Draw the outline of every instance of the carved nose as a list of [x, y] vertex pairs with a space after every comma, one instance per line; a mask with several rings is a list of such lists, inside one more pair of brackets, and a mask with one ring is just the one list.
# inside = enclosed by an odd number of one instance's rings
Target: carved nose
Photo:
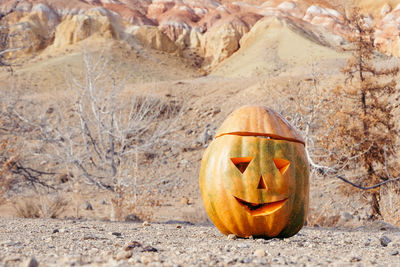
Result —
[[260, 176], [260, 179], [257, 189], [267, 189], [267, 187], [262, 176]]

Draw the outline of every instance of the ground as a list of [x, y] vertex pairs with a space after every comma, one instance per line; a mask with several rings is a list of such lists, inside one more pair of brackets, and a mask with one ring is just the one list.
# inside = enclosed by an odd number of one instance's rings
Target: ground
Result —
[[257, 266], [264, 265], [279, 266], [284, 265], [301, 266], [320, 265], [343, 266], [398, 266], [400, 259], [400, 230], [382, 222], [377, 222], [355, 229], [305, 227], [294, 237], [283, 239], [243, 239], [224, 236], [212, 225], [194, 225], [186, 222], [172, 221], [165, 223], [123, 223], [104, 221], [59, 220], [33, 219], [10, 219], [0, 218], [0, 263], [4, 266], [28, 266], [28, 263], [36, 260], [40, 266], [187, 266]]

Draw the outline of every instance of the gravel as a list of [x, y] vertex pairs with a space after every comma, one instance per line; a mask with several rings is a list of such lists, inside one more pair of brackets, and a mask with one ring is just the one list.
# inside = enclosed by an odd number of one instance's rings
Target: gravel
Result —
[[[348, 229], [304, 227], [295, 237], [284, 239], [255, 239], [229, 238], [221, 234], [213, 225], [202, 225], [154, 223], [145, 226], [141, 223], [123, 223], [99, 221], [29, 219], [16, 219], [0, 218], [0, 266], [80, 266], [84, 265], [95, 266], [129, 266], [133, 265], [168, 266], [236, 266], [288, 265], [297, 266], [312, 265], [367, 266], [371, 265], [388, 266], [397, 266], [400, 262], [399, 248], [400, 240], [400, 231], [396, 229], [384, 230], [368, 228]], [[382, 240], [391, 240], [390, 246], [382, 246]]]

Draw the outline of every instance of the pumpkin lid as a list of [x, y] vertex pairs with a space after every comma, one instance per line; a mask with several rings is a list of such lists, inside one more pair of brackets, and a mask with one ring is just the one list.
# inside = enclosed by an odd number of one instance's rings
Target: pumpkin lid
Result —
[[269, 108], [261, 106], [244, 106], [231, 113], [216, 132], [215, 138], [225, 135], [259, 136], [269, 137], [272, 139], [286, 140], [305, 144], [304, 140], [300, 134], [291, 126], [289, 122], [278, 113]]

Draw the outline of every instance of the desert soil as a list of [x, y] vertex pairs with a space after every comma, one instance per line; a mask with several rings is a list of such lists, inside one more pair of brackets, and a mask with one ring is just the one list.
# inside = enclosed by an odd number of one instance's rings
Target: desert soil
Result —
[[400, 229], [379, 221], [353, 230], [348, 229], [305, 227], [295, 236], [285, 239], [245, 239], [223, 236], [213, 225], [196, 225], [185, 222], [173, 221], [166, 223], [121, 223], [105, 221], [57, 220], [39, 219], [14, 219], [0, 218], [0, 263], [4, 266], [61, 266], [140, 266], [144, 265], [155, 266], [221, 266], [290, 265], [303, 266], [307, 265], [362, 266], [376, 265], [381, 266], [398, 266], [400, 262]]

